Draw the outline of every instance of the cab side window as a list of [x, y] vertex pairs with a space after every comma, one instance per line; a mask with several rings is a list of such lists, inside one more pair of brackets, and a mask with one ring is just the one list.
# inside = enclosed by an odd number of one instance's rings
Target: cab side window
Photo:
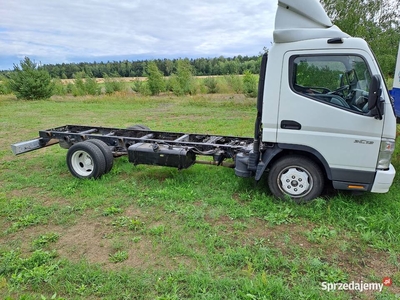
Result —
[[366, 63], [361, 57], [352, 55], [341, 55], [323, 56], [317, 55], [315, 56], [295, 56], [291, 58], [291, 76], [290, 81], [292, 89], [297, 93], [309, 98], [331, 105], [361, 113], [366, 112], [367, 108], [368, 93], [371, 76]]

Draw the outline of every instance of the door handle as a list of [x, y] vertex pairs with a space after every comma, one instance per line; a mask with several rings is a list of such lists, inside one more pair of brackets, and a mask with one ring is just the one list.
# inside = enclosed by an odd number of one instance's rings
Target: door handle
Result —
[[280, 125], [282, 129], [297, 130], [301, 130], [301, 124], [295, 121], [291, 120], [282, 120]]

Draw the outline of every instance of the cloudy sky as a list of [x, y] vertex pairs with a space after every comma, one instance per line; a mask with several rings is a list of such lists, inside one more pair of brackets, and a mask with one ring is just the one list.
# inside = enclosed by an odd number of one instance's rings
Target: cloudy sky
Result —
[[120, 0], [116, 1], [98, 0], [0, 0], [0, 70], [12, 69], [13, 63], [17, 63], [26, 56], [42, 64], [57, 63], [147, 59], [155, 58], [204, 57], [217, 57], [221, 55], [228, 57], [239, 55], [258, 55], [264, 46], [269, 47], [271, 43], [275, 12], [278, 0]]

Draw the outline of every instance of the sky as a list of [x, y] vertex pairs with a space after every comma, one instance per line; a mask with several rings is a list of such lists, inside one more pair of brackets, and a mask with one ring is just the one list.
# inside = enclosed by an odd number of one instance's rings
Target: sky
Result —
[[38, 63], [46, 64], [132, 60], [167, 58], [229, 57], [240, 55], [257, 55], [271, 45], [275, 11], [277, 7], [277, 0], [116, 0], [0, 0], [0, 70], [8, 70], [13, 68], [13, 64], [18, 64], [26, 56]]

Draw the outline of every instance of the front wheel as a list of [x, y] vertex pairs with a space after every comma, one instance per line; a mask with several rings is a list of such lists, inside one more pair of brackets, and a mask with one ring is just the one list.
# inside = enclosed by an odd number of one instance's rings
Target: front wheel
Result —
[[303, 156], [296, 155], [292, 156], [287, 156], [280, 159], [274, 163], [269, 172], [268, 179], [268, 184], [270, 189], [274, 196], [280, 199], [290, 198], [297, 203], [304, 203], [318, 197], [322, 192], [324, 185], [324, 176], [319, 166], [312, 160]]
[[106, 167], [106, 161], [104, 156], [102, 152], [97, 145], [89, 142], [79, 142], [70, 147], [67, 154], [67, 164], [70, 171], [72, 175], [78, 178], [92, 178], [96, 179], [100, 177], [105, 173]]

